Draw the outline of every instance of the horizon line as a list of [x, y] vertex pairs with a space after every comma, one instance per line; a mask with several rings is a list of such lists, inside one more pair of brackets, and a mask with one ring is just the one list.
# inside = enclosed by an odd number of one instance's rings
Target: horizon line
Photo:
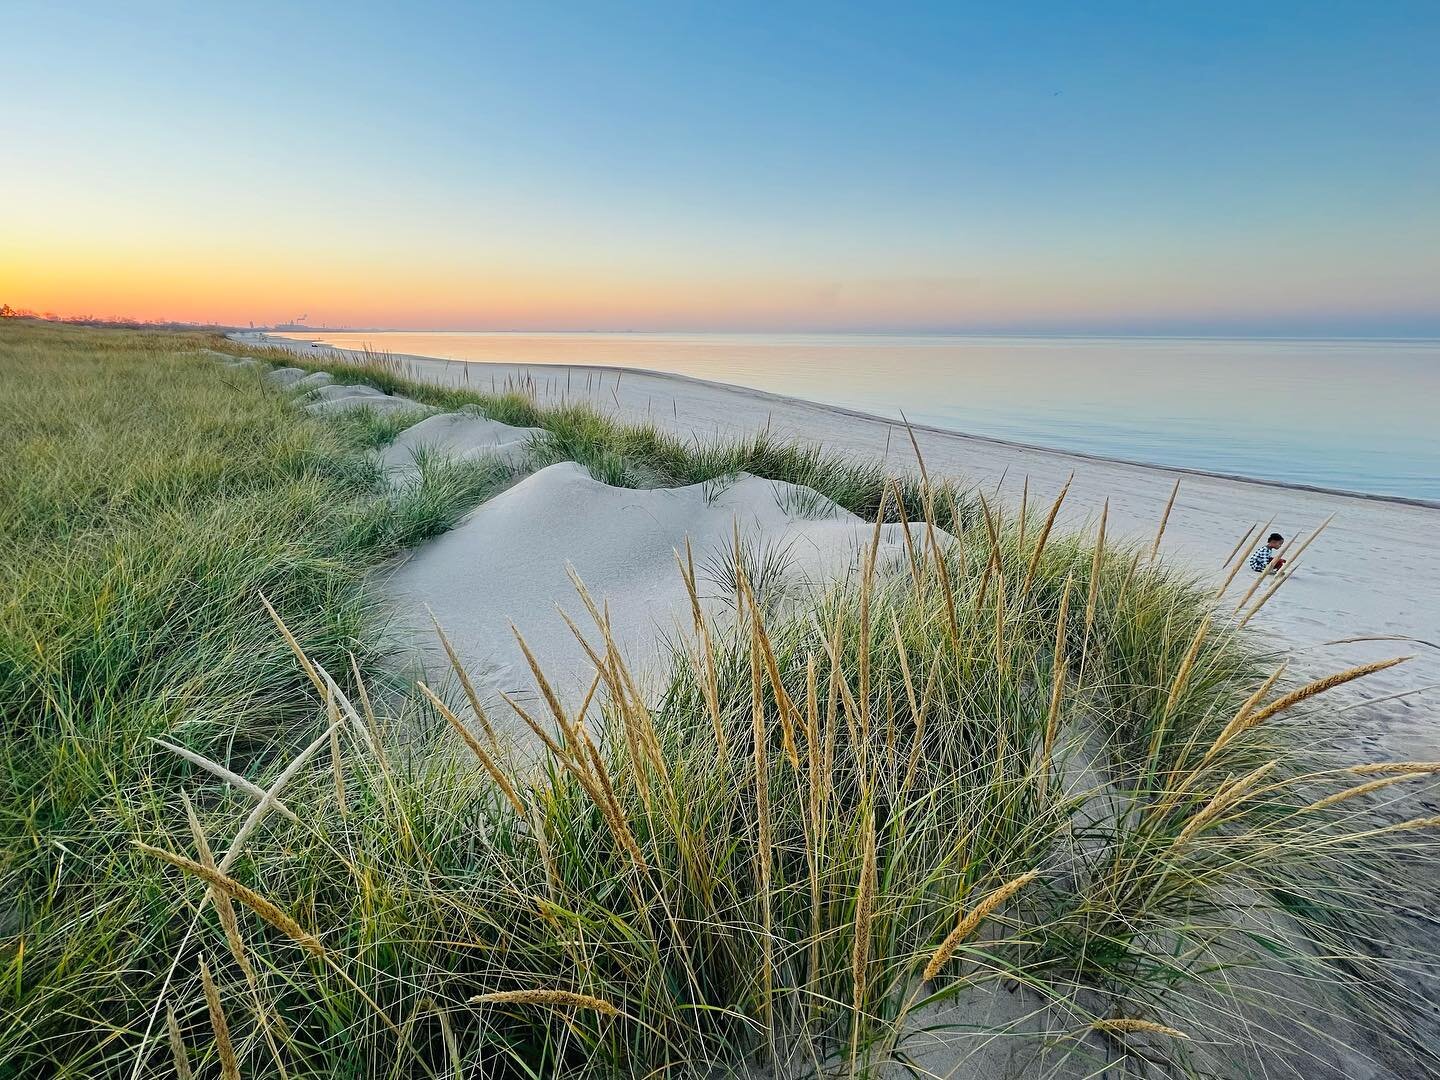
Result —
[[1122, 330], [1109, 331], [1089, 330], [937, 329], [928, 328], [830, 329], [722, 329], [699, 327], [677, 328], [551, 328], [529, 327], [486, 328], [434, 327], [420, 328], [283, 325], [232, 327], [241, 332], [298, 334], [308, 333], [525, 334], [574, 335], [597, 334], [630, 335], [698, 334], [719, 335], [822, 336], [932, 336], [1037, 338], [1137, 338], [1191, 340], [1440, 341], [1440, 330], [1428, 333], [1218, 332], [1201, 332]]

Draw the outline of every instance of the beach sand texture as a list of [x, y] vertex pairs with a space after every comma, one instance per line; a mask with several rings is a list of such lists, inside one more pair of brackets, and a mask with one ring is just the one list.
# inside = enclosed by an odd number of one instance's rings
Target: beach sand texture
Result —
[[[582, 465], [564, 461], [543, 469], [475, 509], [462, 524], [407, 556], [386, 583], [395, 604], [397, 636], [424, 650], [427, 671], [443, 673], [447, 665], [430, 620], [432, 612], [475, 683], [491, 692], [486, 708], [498, 728], [527, 741], [531, 736], [496, 695], [502, 691], [539, 715], [544, 713], [533, 675], [511, 627], [518, 630], [567, 708], [574, 709], [583, 699], [595, 671], [566, 619], [582, 632], [592, 648], [603, 654], [603, 640], [570, 574], [582, 581], [594, 602], [608, 614], [613, 639], [630, 659], [642, 686], [667, 663], [669, 643], [679, 644], [691, 622], [691, 602], [676, 559], [692, 551], [699, 597], [707, 616], [724, 619], [735, 607], [734, 545], [738, 536], [745, 573], [762, 604], [777, 604], [856, 574], [874, 533], [874, 526], [803, 487], [742, 474], [730, 483], [643, 490], [614, 487], [594, 480]], [[902, 525], [882, 526], [877, 564], [883, 569], [906, 559]], [[914, 543], [924, 545], [923, 527], [912, 525]]]
[[470, 460], [482, 457], [499, 459], [513, 468], [521, 468], [527, 463], [531, 442], [545, 434], [542, 429], [514, 427], [486, 418], [477, 411], [435, 414], [405, 429], [381, 452], [381, 463], [394, 480], [416, 475], [418, 456], [428, 454], [451, 460]]

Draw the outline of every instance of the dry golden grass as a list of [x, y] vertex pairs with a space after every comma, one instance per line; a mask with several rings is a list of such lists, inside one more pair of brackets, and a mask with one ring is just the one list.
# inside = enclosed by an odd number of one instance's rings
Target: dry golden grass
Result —
[[947, 963], [952, 959], [957, 948], [978, 930], [981, 924], [1017, 892], [1039, 876], [1039, 870], [1031, 870], [1007, 882], [987, 895], [969, 911], [963, 914], [953, 929], [946, 936], [925, 966], [922, 977], [926, 982], [935, 979]]
[[220, 995], [203, 955], [198, 958], [198, 965], [222, 1074], [225, 1080], [240, 1080], [240, 1071], [232, 1043], [227, 1019]]
[[320, 957], [325, 957], [325, 950], [318, 938], [306, 931], [290, 916], [272, 902], [219, 870], [174, 853], [137, 841], [135, 846], [146, 854], [169, 863], [206, 882], [217, 892], [242, 903], [262, 919], [308, 952]]
[[[502, 792], [517, 814], [522, 818], [528, 815], [517, 791], [498, 763], [471, 733], [462, 720], [423, 682], [418, 682], [417, 686], [426, 698], [461, 738]], [[457, 662], [451, 653], [452, 662]], [[477, 712], [477, 717], [484, 714]]]
[[1396, 666], [1413, 658], [1407, 655], [1357, 666], [1313, 681], [1283, 696], [1270, 704], [1254, 712], [1245, 718], [1241, 730], [1256, 726], [1273, 717], [1309, 699], [1342, 685]]
[[193, 1075], [184, 1041], [173, 1008], [167, 1004], [166, 1009], [166, 1024], [168, 1038], [176, 1073], [177, 1080], [191, 1080]]
[[610, 1017], [621, 1016], [621, 1010], [613, 1004], [600, 998], [576, 992], [538, 988], [509, 991], [496, 991], [473, 996], [468, 999], [471, 1005], [537, 1005], [560, 1009], [582, 1009], [597, 1012]]

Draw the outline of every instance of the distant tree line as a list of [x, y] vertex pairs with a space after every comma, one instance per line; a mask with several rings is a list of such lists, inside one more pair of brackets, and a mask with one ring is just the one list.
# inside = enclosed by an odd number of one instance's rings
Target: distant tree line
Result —
[[81, 326], [100, 328], [205, 330], [227, 330], [236, 328], [217, 324], [207, 324], [162, 320], [140, 320], [119, 316], [104, 318], [92, 316], [61, 316], [52, 312], [37, 312], [30, 309], [13, 307], [8, 304], [0, 304], [0, 319], [30, 319]]

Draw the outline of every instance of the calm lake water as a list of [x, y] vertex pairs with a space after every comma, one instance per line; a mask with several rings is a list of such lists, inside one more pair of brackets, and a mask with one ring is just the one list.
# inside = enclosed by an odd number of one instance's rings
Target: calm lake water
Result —
[[866, 411], [975, 434], [1138, 461], [1440, 502], [1440, 340], [1280, 340], [1266, 339], [989, 337], [950, 335], [402, 332], [316, 333], [293, 335], [334, 344], [465, 360], [562, 365], [610, 365], [684, 374]]

